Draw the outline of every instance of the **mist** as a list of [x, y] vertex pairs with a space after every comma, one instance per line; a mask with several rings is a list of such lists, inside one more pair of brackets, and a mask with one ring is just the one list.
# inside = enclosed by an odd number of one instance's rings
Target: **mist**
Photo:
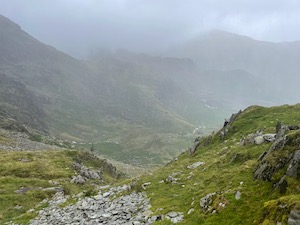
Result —
[[284, 1], [277, 0], [255, 1], [242, 1], [232, 0], [228, 1], [214, 0], [197, 1], [193, 0], [183, 1], [175, 0], [156, 1], [146, 0], [142, 1], [132, 0], [120, 0], [116, 1], [102, 0], [57, 0], [53, 1], [25, 0], [1, 0], [0, 14], [4, 15], [20, 25], [23, 29], [41, 41], [78, 58], [84, 58], [92, 51], [103, 48], [112, 49], [122, 48], [138, 52], [160, 52], [172, 45], [186, 41], [212, 29], [218, 29], [249, 36], [255, 39], [276, 42], [282, 42], [300, 40], [300, 32], [299, 28], [300, 20], [300, 9], [297, 1], [292, 0]]

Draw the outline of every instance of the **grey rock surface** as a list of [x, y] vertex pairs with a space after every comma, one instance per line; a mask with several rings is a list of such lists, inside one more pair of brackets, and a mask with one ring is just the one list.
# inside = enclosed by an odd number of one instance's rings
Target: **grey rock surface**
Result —
[[59, 205], [69, 199], [62, 194], [56, 195], [52, 200], [48, 201], [49, 206], [39, 211], [38, 217], [30, 221], [30, 225], [53, 224], [61, 225], [70, 224], [87, 224], [85, 225], [108, 224], [114, 225], [121, 224], [150, 224], [155, 221], [151, 220], [150, 214], [144, 215], [145, 212], [149, 210], [150, 206], [149, 200], [144, 193], [133, 193], [118, 197], [116, 196], [129, 189], [126, 185], [112, 188], [103, 194], [100, 192], [95, 196], [79, 198], [76, 204], [67, 206], [62, 209]]
[[288, 218], [288, 225], [299, 225], [300, 223], [300, 211], [298, 210], [291, 210], [291, 211]]

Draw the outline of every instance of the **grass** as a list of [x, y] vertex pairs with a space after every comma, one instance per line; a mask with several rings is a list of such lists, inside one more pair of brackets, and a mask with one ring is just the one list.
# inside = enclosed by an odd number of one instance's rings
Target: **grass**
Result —
[[[72, 164], [76, 161], [81, 161], [84, 165], [98, 169], [101, 168], [103, 161], [96, 158], [86, 152], [80, 151], [71, 151], [66, 150], [62, 151], [44, 151], [28, 152], [0, 151], [0, 225], [11, 220], [21, 224], [27, 224], [29, 220], [36, 216], [38, 209], [46, 206], [39, 203], [46, 198], [50, 198], [55, 193], [52, 191], [44, 191], [43, 188], [52, 187], [63, 187], [65, 194], [69, 195], [73, 195], [83, 191], [92, 192], [96, 181], [91, 181], [84, 185], [78, 185], [70, 183], [71, 176], [75, 174]], [[106, 184], [114, 182], [116, 179], [111, 177], [108, 171], [103, 171], [104, 180], [98, 182], [97, 184]], [[28, 210], [33, 208], [35, 210], [29, 213]]]
[[[203, 224], [207, 225], [224, 224], [276, 224], [277, 221], [287, 224], [288, 215], [291, 209], [300, 206], [300, 185], [299, 180], [292, 178], [288, 178], [288, 182], [289, 186], [285, 194], [280, 194], [279, 191], [273, 188], [273, 183], [253, 179], [253, 173], [258, 164], [257, 159], [261, 153], [269, 149], [271, 143], [264, 143], [260, 145], [252, 144], [242, 146], [239, 144], [240, 138], [261, 129], [266, 133], [270, 132], [274, 133], [277, 121], [281, 121], [286, 124], [293, 125], [298, 125], [300, 122], [300, 105], [288, 106], [265, 108], [256, 106], [246, 109], [229, 128], [229, 133], [223, 142], [217, 133], [211, 135], [211, 140], [209, 144], [204, 144], [208, 138], [204, 139], [194, 155], [190, 155], [186, 152], [181, 154], [178, 159], [159, 169], [151, 175], [147, 175], [141, 176], [134, 189], [142, 191], [141, 185], [146, 182], [151, 182], [151, 186], [147, 186], [146, 192], [151, 199], [152, 211], [156, 214], [165, 214], [171, 211], [184, 212], [184, 219], [180, 224], [194, 225]], [[204, 213], [200, 207], [199, 203], [201, 198], [212, 192], [217, 193], [213, 202], [211, 211]], [[175, 177], [178, 178], [177, 184], [173, 184], [161, 181], [166, 179], [170, 175], [175, 173], [179, 174]], [[187, 166], [199, 161], [206, 163], [195, 169], [188, 169]], [[292, 140], [297, 140], [300, 138], [300, 132], [291, 131], [289, 134]], [[288, 151], [297, 150], [294, 142], [291, 140], [287, 147]], [[273, 176], [277, 179], [282, 176], [284, 171], [283, 170], [278, 172]], [[235, 194], [237, 191], [241, 191], [241, 199], [235, 200]], [[169, 221], [165, 220], [154, 223], [157, 224], [171, 224]], [[186, 213], [193, 207], [195, 211], [190, 214]], [[282, 209], [278, 205], [287, 205]], [[222, 207], [220, 203], [224, 203], [226, 207]], [[214, 209], [216, 213], [211, 213]]]

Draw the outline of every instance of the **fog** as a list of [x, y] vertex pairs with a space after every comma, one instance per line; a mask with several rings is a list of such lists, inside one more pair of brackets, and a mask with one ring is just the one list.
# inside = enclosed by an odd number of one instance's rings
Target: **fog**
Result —
[[176, 0], [145, 0], [141, 1], [135, 0], [43, 0], [0, 0], [0, 13], [19, 24], [23, 29], [41, 41], [57, 48], [76, 57], [84, 57], [96, 48], [107, 48], [111, 49], [124, 48], [140, 52], [157, 52], [177, 43], [185, 41], [211, 29], [219, 29], [249, 36], [255, 39], [276, 42], [300, 40], [300, 8], [297, 0], [288, 0], [284, 1], [278, 0], [250, 1], [230, 0], [226, 1], [220, 0], [188, 0], [184, 1]]

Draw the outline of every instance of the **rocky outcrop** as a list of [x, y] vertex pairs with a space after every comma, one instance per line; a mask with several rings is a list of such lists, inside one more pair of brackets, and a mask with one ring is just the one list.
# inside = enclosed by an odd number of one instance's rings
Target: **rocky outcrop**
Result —
[[79, 173], [79, 175], [73, 176], [70, 182], [73, 183], [79, 184], [83, 184], [87, 181], [91, 179], [102, 179], [102, 175], [100, 170], [96, 171], [92, 169], [88, 168], [85, 166], [79, 163], [74, 163], [73, 166], [75, 170]]
[[296, 177], [300, 177], [300, 150], [297, 150], [294, 154], [292, 159], [287, 169], [286, 174], [287, 175], [291, 177], [298, 178]]
[[216, 192], [212, 192], [214, 193], [210, 193], [200, 199], [200, 206], [203, 212], [207, 212], [207, 211], [211, 210], [211, 206], [213, 202], [214, 198], [216, 194]]
[[[261, 154], [258, 159], [259, 163], [254, 173], [254, 179], [260, 179], [265, 181], [274, 182], [273, 186], [275, 190], [278, 190], [283, 195], [286, 191], [288, 186], [288, 182], [286, 176], [292, 177], [297, 179], [300, 178], [300, 171], [299, 167], [300, 159], [300, 153], [299, 146], [300, 142], [299, 140], [300, 132], [296, 131], [290, 133], [286, 133], [290, 130], [296, 130], [299, 126], [289, 126], [282, 123], [278, 122], [276, 126], [276, 134], [274, 142], [269, 149]], [[273, 179], [273, 175], [278, 171], [283, 169], [286, 168], [286, 170], [283, 175], [280, 179]]]

